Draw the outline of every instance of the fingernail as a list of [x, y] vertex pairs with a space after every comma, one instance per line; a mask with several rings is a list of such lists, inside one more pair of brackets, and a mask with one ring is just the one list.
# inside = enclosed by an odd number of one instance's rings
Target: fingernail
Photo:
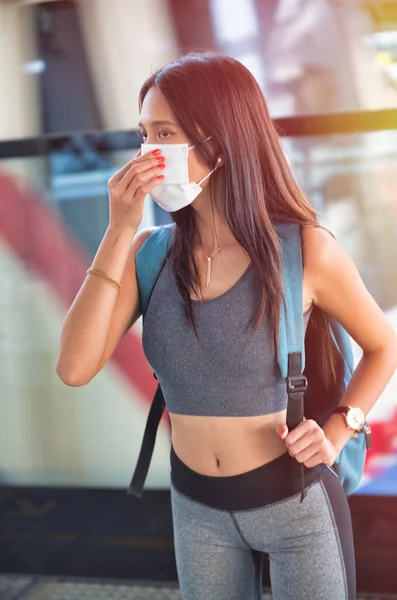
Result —
[[160, 150], [158, 149], [156, 149], [152, 151], [152, 153], [155, 157], [156, 156], [160, 154]]
[[163, 163], [161, 163], [157, 165], [158, 168], [163, 169], [165, 168], [165, 164]]
[[159, 162], [163, 162], [165, 161], [165, 157], [161, 156], [160, 156], [155, 159]]
[[164, 179], [164, 175], [161, 175], [157, 176], [157, 178], [161, 180]]

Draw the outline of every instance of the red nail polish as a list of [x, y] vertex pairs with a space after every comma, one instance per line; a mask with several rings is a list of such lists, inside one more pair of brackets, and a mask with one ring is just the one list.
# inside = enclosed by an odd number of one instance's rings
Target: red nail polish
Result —
[[152, 153], [155, 157], [156, 156], [160, 154], [160, 150], [158, 149], [156, 149], [152, 151]]
[[157, 165], [158, 168], [163, 169], [165, 168], [165, 164], [163, 163], [161, 163]]
[[164, 175], [160, 175], [156, 177], [159, 179], [160, 180], [164, 179]]

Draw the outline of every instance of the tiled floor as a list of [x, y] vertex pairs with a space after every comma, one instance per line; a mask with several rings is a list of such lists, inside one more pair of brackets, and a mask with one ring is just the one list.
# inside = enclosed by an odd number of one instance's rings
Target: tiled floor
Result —
[[[127, 583], [123, 582], [111, 582], [81, 579], [68, 579], [15, 575], [0, 575], [0, 600], [183, 600], [177, 585], [168, 582], [163, 584], [144, 582]], [[397, 595], [381, 595], [359, 594], [356, 600], [397, 600]], [[263, 593], [262, 600], [271, 600], [271, 593]]]

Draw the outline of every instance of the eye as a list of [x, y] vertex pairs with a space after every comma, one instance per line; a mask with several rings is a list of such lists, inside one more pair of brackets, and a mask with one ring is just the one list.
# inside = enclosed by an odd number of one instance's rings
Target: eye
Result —
[[[161, 140], [165, 140], [176, 134], [173, 132], [168, 132], [164, 130], [161, 130], [158, 135], [158, 136]], [[144, 143], [147, 137], [146, 133], [140, 131], [140, 134], [142, 137]]]
[[[168, 132], [164, 130], [162, 131], [160, 131], [159, 134], [160, 139], [168, 139], [168, 137], [173, 135], [175, 135], [171, 132]], [[167, 137], [161, 137], [162, 134], [165, 134]]]

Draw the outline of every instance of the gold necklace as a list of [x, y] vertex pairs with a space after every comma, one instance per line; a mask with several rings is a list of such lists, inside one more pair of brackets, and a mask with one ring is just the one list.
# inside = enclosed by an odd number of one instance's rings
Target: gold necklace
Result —
[[211, 277], [211, 271], [212, 259], [215, 255], [233, 236], [233, 235], [229, 238], [220, 246], [218, 248], [215, 252], [211, 257], [208, 257], [205, 253], [205, 252], [200, 239], [200, 245], [206, 258], [207, 258], [207, 274], [206, 287], [208, 287], [210, 283]]

